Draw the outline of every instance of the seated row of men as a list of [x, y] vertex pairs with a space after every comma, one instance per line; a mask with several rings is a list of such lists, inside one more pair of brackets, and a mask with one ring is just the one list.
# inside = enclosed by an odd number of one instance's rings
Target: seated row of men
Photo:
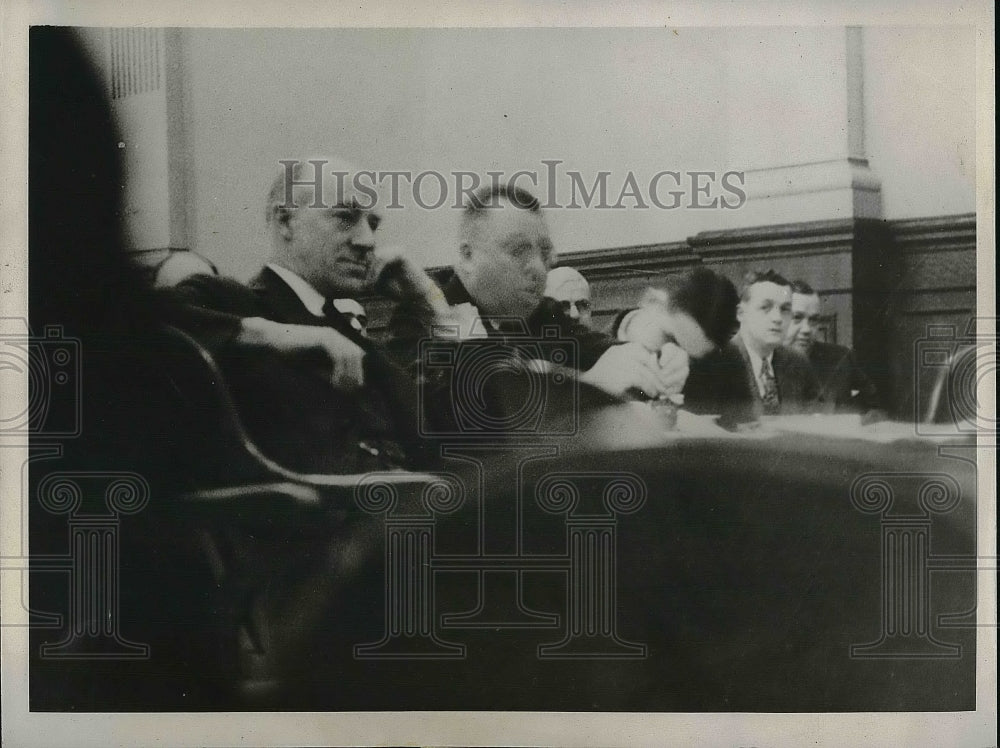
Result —
[[[811, 407], [819, 394], [805, 357], [780, 345], [786, 332], [791, 293], [779, 276], [762, 276], [750, 283], [741, 300], [731, 282], [705, 267], [670, 278], [660, 296], [631, 313], [614, 336], [590, 329], [579, 319], [586, 310], [545, 295], [547, 276], [557, 258], [543, 212], [536, 197], [515, 186], [493, 184], [472, 192], [461, 214], [458, 253], [452, 274], [439, 286], [404, 253], [377, 248], [381, 215], [368, 196], [353, 192], [351, 179], [322, 180], [313, 159], [281, 171], [273, 182], [265, 208], [271, 248], [266, 266], [247, 284], [213, 275], [193, 275], [168, 291], [173, 322], [201, 340], [221, 364], [249, 431], [270, 457], [301, 471], [347, 473], [433, 464], [436, 446], [427, 433], [463, 433], [460, 415], [466, 399], [482, 411], [474, 426], [503, 430], [506, 416], [531, 402], [523, 371], [558, 382], [577, 381], [592, 398], [661, 400], [686, 395], [690, 409], [721, 415], [726, 426], [753, 419], [756, 415]], [[385, 346], [370, 340], [359, 327], [355, 300], [375, 292], [396, 300]], [[573, 342], [547, 359], [524, 340]], [[461, 372], [463, 353], [485, 342], [502, 355], [466, 357], [470, 371]], [[427, 366], [428, 340], [440, 363], [443, 350], [452, 366]], [[749, 387], [742, 361], [750, 360], [759, 387]], [[351, 174], [350, 165], [324, 159], [324, 168]], [[559, 387], [548, 387], [546, 394], [558, 401]]]
[[[818, 339], [821, 322], [819, 294], [805, 281], [790, 282], [774, 271], [749, 272], [743, 280], [737, 312], [740, 324], [738, 332], [728, 344], [694, 361], [684, 391], [689, 409], [704, 413], [717, 413], [725, 425], [733, 427], [770, 415], [806, 413], [859, 413], [870, 421], [884, 417], [874, 385], [858, 365], [851, 349]], [[587, 280], [573, 268], [563, 267], [551, 271], [546, 293], [589, 325], [592, 295]], [[639, 314], [641, 309], [665, 304], [666, 291], [650, 288], [643, 297], [640, 309], [627, 309], [616, 317], [610, 332], [621, 340], [656, 341], [659, 332], [649, 326]]]

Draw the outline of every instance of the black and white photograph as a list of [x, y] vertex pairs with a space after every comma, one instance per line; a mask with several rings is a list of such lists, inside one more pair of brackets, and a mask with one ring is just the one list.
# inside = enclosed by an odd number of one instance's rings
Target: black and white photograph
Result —
[[2, 690], [4, 745], [988, 745], [996, 743], [996, 415], [994, 17], [992, 3], [637, 4], [450, 4], [206, 7], [22, 2], [2, 6], [2, 262], [0, 381]]

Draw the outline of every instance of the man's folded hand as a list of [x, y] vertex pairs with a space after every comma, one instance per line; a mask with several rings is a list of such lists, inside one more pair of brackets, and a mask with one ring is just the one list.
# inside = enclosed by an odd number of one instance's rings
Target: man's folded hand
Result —
[[671, 343], [664, 344], [657, 355], [638, 343], [631, 342], [611, 347], [598, 360], [593, 367], [580, 375], [580, 381], [597, 387], [613, 395], [623, 396], [630, 390], [640, 390], [647, 398], [654, 399], [680, 393], [688, 377], [689, 363], [687, 354], [678, 345]]
[[648, 398], [654, 398], [667, 393], [660, 382], [655, 361], [655, 356], [638, 343], [627, 343], [609, 348], [590, 369], [580, 375], [580, 381], [596, 387], [616, 396], [623, 396], [631, 389], [641, 390]]
[[675, 343], [667, 342], [660, 349], [657, 364], [658, 378], [662, 387], [667, 395], [681, 393], [689, 374], [689, 355]]
[[365, 352], [361, 347], [334, 329], [326, 326], [295, 325], [279, 323], [257, 317], [243, 319], [237, 341], [242, 344], [258, 347], [288, 356], [322, 354], [330, 363], [330, 381], [333, 387], [344, 390], [353, 390], [364, 386], [364, 374], [363, 363]]

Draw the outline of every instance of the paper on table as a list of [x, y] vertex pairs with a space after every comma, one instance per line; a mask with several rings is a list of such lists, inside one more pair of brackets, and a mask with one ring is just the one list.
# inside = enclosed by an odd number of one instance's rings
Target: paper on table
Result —
[[797, 433], [814, 434], [832, 438], [860, 440], [878, 443], [885, 443], [903, 440], [951, 441], [955, 439], [955, 435], [949, 435], [943, 439], [932, 437], [919, 433], [913, 423], [886, 421], [865, 425], [861, 425], [861, 417], [855, 414], [837, 415], [813, 414], [809, 415], [781, 416], [762, 417], [761, 430], [783, 433]]

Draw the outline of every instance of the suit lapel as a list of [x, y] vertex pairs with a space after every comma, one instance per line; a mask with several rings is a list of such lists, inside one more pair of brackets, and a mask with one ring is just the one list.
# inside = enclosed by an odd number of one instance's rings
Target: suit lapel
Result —
[[[754, 369], [750, 355], [741, 336], [738, 333], [735, 337], [735, 344], [744, 363], [744, 369], [747, 383], [751, 397], [754, 415], [759, 418], [763, 411], [763, 404], [758, 383], [754, 373]], [[780, 397], [780, 387], [779, 389], [779, 399]]]
[[459, 278], [457, 273], [453, 273], [449, 279], [443, 284], [442, 289], [447, 303], [451, 306], [467, 303], [475, 305], [469, 293]]
[[350, 323], [347, 317], [335, 310], [325, 317], [317, 317], [308, 310], [295, 292], [279, 275], [266, 266], [249, 284], [275, 321], [291, 324], [331, 327], [366, 350], [371, 350], [374, 346], [371, 340], [360, 334]]
[[324, 325], [326, 321], [313, 315], [303, 304], [295, 292], [279, 275], [266, 266], [248, 285], [260, 299], [261, 303], [268, 311], [269, 317], [275, 321], [292, 324], [313, 325]]
[[456, 273], [452, 273], [451, 277], [443, 284], [442, 289], [445, 299], [450, 306], [454, 306], [467, 303], [474, 307], [481, 321], [483, 328], [489, 338], [501, 338], [505, 337], [504, 333], [496, 329], [484, 319], [481, 311]]
[[780, 347], [775, 350], [773, 358], [776, 380], [780, 401], [790, 403], [799, 400], [799, 393], [797, 389], [797, 381], [792, 362], [786, 351]]
[[772, 358], [774, 372], [779, 399], [779, 402], [785, 402], [790, 395], [786, 390], [788, 382], [787, 371], [786, 365], [787, 361], [780, 347], [774, 350]]

